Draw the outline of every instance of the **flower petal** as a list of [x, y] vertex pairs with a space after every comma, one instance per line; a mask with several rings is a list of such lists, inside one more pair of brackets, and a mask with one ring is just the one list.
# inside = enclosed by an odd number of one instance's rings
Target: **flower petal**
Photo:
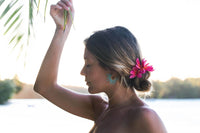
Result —
[[148, 66], [144, 69], [147, 71], [151, 71], [150, 72], [154, 71], [153, 67], [152, 66]]
[[145, 60], [145, 57], [142, 61], [142, 67], [144, 67], [146, 63], [147, 60]]
[[139, 69], [141, 69], [141, 65], [138, 57], [136, 60], [136, 67]]
[[142, 73], [139, 72], [137, 75], [138, 78], [141, 78], [142, 77]]
[[130, 78], [131, 79], [136, 77], [136, 75], [132, 75], [134, 74], [130, 75], [129, 79]]

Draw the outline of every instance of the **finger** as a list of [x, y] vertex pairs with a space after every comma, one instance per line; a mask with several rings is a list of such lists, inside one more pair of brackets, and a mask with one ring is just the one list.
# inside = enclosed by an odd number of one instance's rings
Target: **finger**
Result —
[[68, 6], [68, 7], [73, 8], [73, 4], [68, 0], [60, 0]]
[[62, 7], [57, 4], [55, 5], [51, 5], [51, 9], [62, 9]]
[[55, 15], [55, 11], [58, 10], [63, 10], [61, 9], [63, 8], [58, 5], [51, 5], [50, 10], [50, 15], [53, 16]]
[[73, 0], [64, 0], [67, 1], [73, 4]]
[[56, 4], [58, 5], [64, 9], [68, 11], [69, 9], [70, 11], [70, 7], [66, 5], [66, 4], [61, 1], [60, 1]]
[[69, 0], [60, 0], [67, 5], [69, 5]]
[[61, 0], [61, 1], [71, 8], [73, 8], [73, 4], [72, 1], [68, 0]]

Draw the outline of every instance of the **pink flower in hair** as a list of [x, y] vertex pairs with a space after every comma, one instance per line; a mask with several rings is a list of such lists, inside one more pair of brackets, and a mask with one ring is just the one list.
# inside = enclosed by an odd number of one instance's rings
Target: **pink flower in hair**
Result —
[[152, 72], [153, 71], [154, 71], [153, 67], [148, 64], [150, 63], [146, 63], [146, 61], [147, 60], [143, 59], [141, 64], [139, 58], [136, 59], [136, 64], [132, 69], [130, 73], [131, 74], [130, 77], [131, 79], [136, 77], [141, 78], [142, 76], [142, 74], [146, 73], [146, 71]]

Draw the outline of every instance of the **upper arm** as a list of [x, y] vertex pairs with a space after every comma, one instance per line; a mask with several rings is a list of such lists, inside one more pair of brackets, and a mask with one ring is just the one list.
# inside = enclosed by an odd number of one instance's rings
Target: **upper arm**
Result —
[[64, 110], [75, 115], [83, 117], [91, 120], [95, 120], [96, 116], [97, 115], [99, 110], [101, 110], [102, 106], [101, 104], [102, 98], [98, 96], [94, 95], [92, 95], [80, 94], [70, 90], [64, 88], [58, 85], [55, 85], [50, 88], [46, 89], [42, 92], [37, 92], [39, 93], [48, 100]]
[[[144, 108], [143, 110], [142, 108], [138, 114], [138, 116], [135, 124], [135, 121], [134, 123], [135, 125], [134, 126], [139, 132], [144, 133], [167, 133], [166, 129], [162, 121], [155, 111], [151, 109], [147, 108]], [[136, 125], [138, 126], [135, 126]]]

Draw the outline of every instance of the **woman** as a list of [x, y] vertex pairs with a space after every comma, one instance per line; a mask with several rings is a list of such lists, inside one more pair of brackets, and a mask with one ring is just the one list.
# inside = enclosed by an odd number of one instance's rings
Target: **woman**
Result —
[[[74, 11], [72, 0], [61, 0], [56, 5], [52, 5], [50, 13], [56, 24], [56, 30], [53, 38], [42, 64], [34, 86], [34, 90], [53, 103], [63, 109], [71, 113], [94, 121], [96, 123], [90, 132], [93, 133], [165, 133], [166, 131], [164, 126], [158, 115], [143, 102], [136, 94], [134, 89], [141, 91], [149, 91], [151, 85], [148, 79], [152, 70], [153, 72], [153, 67], [148, 65], [141, 57], [139, 47], [135, 38], [126, 28], [120, 27], [116, 27], [97, 32], [85, 40], [85, 52], [84, 54], [85, 64], [81, 72], [81, 74], [85, 76], [85, 80], [88, 86], [88, 90], [91, 94], [95, 94], [101, 92], [105, 92], [109, 98], [108, 102], [104, 101], [99, 95], [85, 95], [75, 93], [62, 87], [57, 84], [57, 79], [58, 67], [63, 47], [71, 28]], [[68, 22], [64, 30], [63, 18], [64, 10], [70, 10], [71, 14], [67, 16]]]

